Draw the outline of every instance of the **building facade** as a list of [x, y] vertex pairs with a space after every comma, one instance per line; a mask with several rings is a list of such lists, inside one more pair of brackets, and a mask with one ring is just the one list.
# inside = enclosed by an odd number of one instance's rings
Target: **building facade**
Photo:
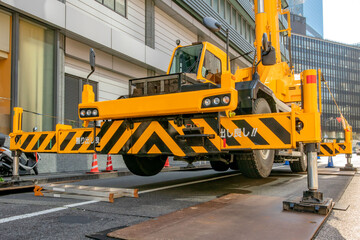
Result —
[[[292, 58], [295, 68], [295, 72], [298, 73], [307, 69], [318, 69], [320, 68], [337, 103], [342, 113], [352, 127], [354, 134], [354, 139], [360, 140], [360, 52], [360, 48], [353, 45], [348, 45], [321, 39], [296, 34], [292, 34]], [[340, 114], [325, 84], [322, 82], [322, 136], [326, 138], [344, 138], [344, 132], [341, 124], [337, 119]]]
[[[81, 126], [78, 117], [77, 106], [81, 99], [82, 86], [90, 70], [88, 62], [90, 48], [94, 48], [96, 53], [96, 71], [89, 79], [94, 88], [97, 101], [116, 99], [128, 93], [128, 80], [132, 78], [151, 76], [166, 73], [172, 53], [178, 39], [185, 45], [204, 40], [215, 44], [225, 50], [225, 33], [224, 29], [228, 28], [230, 33], [230, 54], [232, 58], [254, 50], [254, 21], [253, 2], [248, 0], [203, 0], [199, 1], [181, 0], [139, 0], [135, 1], [121, 0], [59, 0], [25, 1], [0, 0], [0, 81], [1, 85], [0, 96], [0, 132], [7, 134], [11, 132], [12, 112], [13, 107], [24, 107], [23, 126], [24, 131], [31, 131], [36, 126], [39, 131], [54, 130], [57, 123], [67, 124], [77, 127]], [[49, 172], [90, 169], [91, 156], [83, 155], [58, 155], [43, 154], [43, 160], [39, 165], [40, 172]], [[201, 19], [210, 15], [222, 23], [223, 28], [221, 32], [214, 34], [204, 27]], [[232, 69], [251, 66], [252, 54], [236, 59], [232, 64]], [[124, 166], [119, 157], [113, 160], [115, 168]], [[99, 168], [105, 168], [106, 156], [100, 156]]]
[[[289, 8], [292, 14], [304, 17], [306, 18], [306, 35], [312, 37], [323, 38], [323, 0], [288, 0]], [[302, 28], [301, 24], [300, 26], [295, 26], [294, 31], [296, 33], [300, 33], [296, 27]], [[295, 15], [293, 18], [296, 19]]]

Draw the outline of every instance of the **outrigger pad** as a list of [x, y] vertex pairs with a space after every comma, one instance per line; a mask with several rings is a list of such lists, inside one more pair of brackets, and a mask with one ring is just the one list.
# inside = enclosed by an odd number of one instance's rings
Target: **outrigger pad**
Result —
[[322, 194], [323, 193], [317, 192], [321, 197], [319, 195], [319, 198], [308, 196], [309, 191], [305, 191], [303, 197], [292, 197], [287, 200], [283, 201], [283, 209], [288, 211], [309, 212], [315, 213], [323, 215], [327, 215], [332, 209], [334, 205], [333, 199], [331, 198], [326, 198], [322, 199]]

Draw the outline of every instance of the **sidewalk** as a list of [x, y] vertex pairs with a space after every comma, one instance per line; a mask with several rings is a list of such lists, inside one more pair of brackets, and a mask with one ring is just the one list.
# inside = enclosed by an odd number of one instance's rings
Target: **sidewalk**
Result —
[[[329, 217], [320, 230], [315, 240], [327, 240], [350, 239], [360, 239], [360, 210], [359, 206], [360, 202], [360, 174], [357, 173], [352, 180], [346, 189], [343, 195], [339, 201], [335, 206], [341, 206], [341, 208], [349, 208], [345, 211], [333, 209]], [[342, 167], [346, 164], [346, 160], [344, 156], [338, 155], [340, 156], [333, 157], [334, 165], [338, 167]], [[360, 170], [360, 157], [354, 154], [352, 160], [353, 165]], [[327, 165], [327, 158], [323, 157], [319, 160], [319, 165]]]
[[333, 210], [331, 214], [325, 223], [320, 230], [318, 236], [314, 239], [321, 240], [325, 240], [352, 239], [360, 239], [360, 210], [359, 206], [360, 202], [360, 175], [356, 174], [347, 188], [344, 193], [337, 205], [344, 207], [350, 206], [346, 211], [337, 210]]

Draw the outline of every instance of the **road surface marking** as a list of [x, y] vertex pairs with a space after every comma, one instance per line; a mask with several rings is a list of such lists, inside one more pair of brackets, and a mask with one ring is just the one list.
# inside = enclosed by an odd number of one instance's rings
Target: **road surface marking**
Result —
[[[64, 206], [50, 209], [26, 214], [14, 216], [0, 219], [0, 224], [17, 220], [33, 217], [64, 210], [75, 207], [89, 204], [98, 202], [100, 201], [91, 200], [93, 201], [88, 201], [77, 203], [65, 205]], [[139, 194], [158, 191], [173, 188], [199, 183], [216, 180], [235, 176], [240, 175], [241, 175], [241, 173], [237, 173], [235, 174], [227, 175], [223, 176], [196, 181], [173, 185], [159, 188], [146, 190], [142, 191], [139, 191]]]
[[70, 208], [88, 204], [95, 203], [99, 201], [85, 201], [87, 202], [82, 202], [73, 204], [65, 205], [64, 206], [50, 209], [26, 214], [14, 216], [6, 218], [0, 219], [0, 224], [17, 220], [28, 218], [32, 217], [46, 214], [60, 211], [65, 210]]
[[167, 186], [158, 188], [152, 189], [147, 190], [139, 191], [139, 194], [147, 193], [157, 191], [174, 188], [184, 186], [200, 183], [216, 180], [226, 178], [235, 176], [240, 175], [241, 175], [241, 173], [237, 173], [235, 174], [227, 175], [213, 178], [200, 180], [191, 182], [184, 183]]

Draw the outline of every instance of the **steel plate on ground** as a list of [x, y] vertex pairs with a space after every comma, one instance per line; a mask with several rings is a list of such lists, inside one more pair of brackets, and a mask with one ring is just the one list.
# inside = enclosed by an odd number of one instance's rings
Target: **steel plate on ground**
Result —
[[220, 198], [162, 216], [156, 219], [148, 221], [112, 232], [107, 235], [110, 237], [124, 239], [288, 239], [311, 239], [326, 217], [325, 215], [321, 215], [306, 213], [287, 212], [282, 210], [282, 203], [285, 198], [256, 195], [233, 194], [229, 194]]
[[318, 168], [318, 174], [321, 175], [332, 175], [349, 176], [354, 176], [356, 172], [354, 171], [340, 171], [340, 169], [338, 168]]

